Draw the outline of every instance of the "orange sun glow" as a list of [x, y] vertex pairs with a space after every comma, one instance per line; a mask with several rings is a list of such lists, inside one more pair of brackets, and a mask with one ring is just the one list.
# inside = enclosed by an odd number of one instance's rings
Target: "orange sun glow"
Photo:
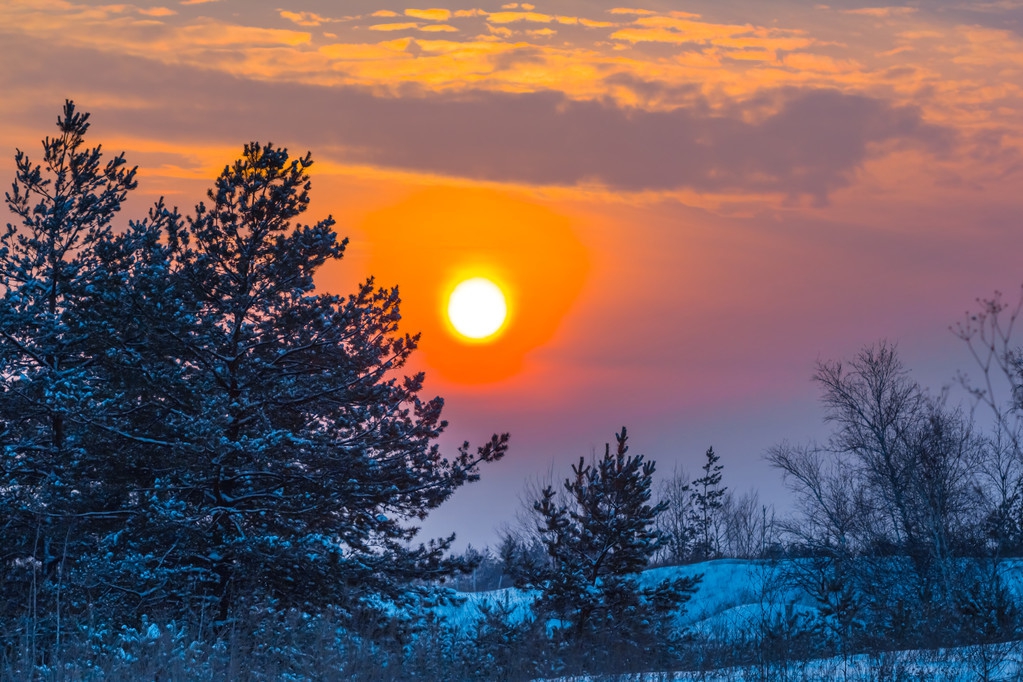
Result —
[[449, 380], [469, 384], [487, 383], [509, 378], [519, 371], [526, 355], [552, 338], [581, 289], [587, 272], [587, 255], [566, 218], [543, 206], [505, 193], [482, 189], [435, 187], [416, 193], [404, 201], [370, 214], [363, 225], [372, 253], [369, 269], [379, 286], [400, 286], [403, 331], [422, 334], [419, 348], [428, 370], [435, 370]]

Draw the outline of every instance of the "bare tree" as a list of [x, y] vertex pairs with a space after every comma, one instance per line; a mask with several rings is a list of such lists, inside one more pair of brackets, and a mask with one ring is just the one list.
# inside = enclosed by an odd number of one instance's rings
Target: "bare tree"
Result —
[[798, 446], [783, 444], [770, 449], [767, 454], [768, 461], [782, 472], [785, 481], [796, 496], [798, 519], [780, 522], [780, 529], [793, 540], [812, 554], [850, 554], [862, 548], [865, 543], [864, 509], [867, 505], [865, 492], [853, 468], [846, 458], [829, 456], [818, 445]]
[[846, 365], [839, 362], [820, 363], [814, 378], [824, 389], [826, 420], [838, 426], [827, 447], [834, 453], [849, 456], [871, 499], [870, 507], [881, 512], [881, 517], [873, 519], [880, 534], [874, 541], [890, 541], [908, 555], [925, 592], [936, 590], [947, 595], [952, 588], [949, 562], [953, 554], [953, 536], [962, 537], [976, 514], [976, 473], [984, 456], [983, 441], [975, 436], [970, 419], [961, 410], [947, 406], [946, 394], [930, 397], [909, 376], [892, 345], [884, 342], [864, 349]]
[[754, 489], [739, 495], [729, 492], [725, 495], [722, 507], [720, 527], [721, 549], [723, 556], [746, 559], [762, 558], [775, 543], [777, 538], [774, 508], [768, 505], [761, 504], [758, 492]]
[[819, 362], [814, 378], [822, 387], [826, 420], [836, 427], [826, 444], [801, 447], [785, 445], [770, 450], [768, 460], [781, 471], [797, 497], [800, 517], [785, 525], [789, 537], [812, 557], [799, 581], [816, 598], [840, 642], [847, 643], [860, 616], [884, 626], [869, 632], [887, 631], [897, 636], [919, 637], [925, 622], [932, 633], [949, 632], [963, 623], [953, 624], [950, 615], [985, 610], [965, 606], [984, 592], [977, 578], [981, 573], [979, 530], [986, 513], [981, 472], [991, 456], [988, 441], [976, 435], [970, 415], [948, 404], [947, 393], [930, 396], [910, 377], [892, 345], [884, 342], [862, 350], [850, 362]]
[[1023, 308], [1023, 290], [1014, 306], [1003, 301], [1001, 293], [996, 291], [991, 299], [978, 299], [979, 311], [967, 314], [966, 319], [952, 327], [953, 332], [964, 341], [980, 372], [979, 380], [975, 381], [964, 372], [959, 375], [960, 384], [975, 398], [974, 408], [983, 406], [993, 420], [994, 433], [990, 440], [990, 455], [983, 463], [982, 474], [988, 484], [983, 489], [988, 496], [987, 503], [992, 510], [989, 516], [987, 530], [997, 554], [1023, 555], [1023, 408], [1023, 353], [1013, 339], [1014, 328]]
[[882, 343], [877, 346], [865, 348], [848, 364], [835, 361], [819, 363], [813, 379], [822, 386], [824, 393], [822, 400], [826, 409], [825, 420], [838, 427], [828, 444], [832, 452], [850, 455], [873, 492], [881, 497], [888, 520], [888, 528], [897, 544], [914, 544], [917, 534], [912, 522], [908, 494], [913, 465], [908, 445], [914, 425], [919, 419], [924, 406], [923, 397], [917, 384], [910, 379], [891, 344]]
[[692, 522], [695, 510], [691, 484], [688, 473], [683, 469], [677, 467], [671, 477], [662, 481], [659, 490], [659, 500], [666, 504], [665, 510], [658, 516], [656, 523], [658, 528], [668, 540], [665, 546], [661, 548], [658, 558], [661, 562], [671, 565], [681, 564], [690, 560], [696, 539], [696, 530]]
[[999, 439], [1015, 457], [1019, 458], [1023, 452], [1023, 410], [1023, 354], [1013, 340], [1013, 329], [1023, 309], [1023, 289], [1014, 307], [1003, 301], [1001, 292], [996, 291], [991, 299], [978, 299], [979, 311], [967, 314], [966, 319], [952, 326], [952, 331], [965, 343], [980, 372], [979, 382], [974, 381], [965, 373], [959, 373], [960, 382], [971, 394], [979, 405], [985, 405], [993, 416]]

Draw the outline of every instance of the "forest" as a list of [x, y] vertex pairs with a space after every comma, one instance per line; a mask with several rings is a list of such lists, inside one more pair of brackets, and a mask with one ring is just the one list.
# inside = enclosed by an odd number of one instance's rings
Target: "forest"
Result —
[[6, 206], [14, 217], [0, 239], [0, 680], [447, 680], [638, 679], [638, 673], [679, 673], [677, 679], [1018, 679], [1023, 673], [1023, 355], [1011, 335], [1021, 307], [994, 295], [954, 329], [975, 361], [975, 372], [960, 378], [971, 400], [963, 405], [916, 382], [891, 341], [872, 342], [850, 359], [819, 361], [814, 374], [830, 436], [822, 442], [778, 444], [765, 454], [795, 500], [794, 513], [781, 516], [755, 492], [730, 488], [724, 458], [711, 447], [696, 472], [658, 473], [655, 462], [630, 451], [628, 429], [619, 428], [602, 452], [524, 491], [523, 518], [508, 527], [497, 546], [453, 551], [455, 536], [421, 541], [417, 524], [509, 450], [506, 432], [444, 454], [436, 442], [447, 427], [441, 398], [423, 396], [424, 375], [403, 373], [419, 337], [400, 326], [399, 293], [368, 280], [347, 297], [318, 292], [313, 281], [320, 266], [343, 257], [347, 244], [328, 219], [299, 223], [309, 201], [311, 156], [295, 157], [271, 144], [248, 143], [189, 214], [158, 201], [145, 216], [119, 221], [122, 206], [137, 184], [137, 168], [86, 143], [90, 117], [68, 100], [40, 159], [19, 149]]

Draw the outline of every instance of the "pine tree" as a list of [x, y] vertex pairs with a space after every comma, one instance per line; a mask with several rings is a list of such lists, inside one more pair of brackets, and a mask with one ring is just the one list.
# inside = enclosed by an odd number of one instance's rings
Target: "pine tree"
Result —
[[[109, 226], [136, 179], [120, 155], [102, 166], [100, 148], [84, 148], [88, 117], [67, 102], [57, 138], [45, 140], [43, 168], [18, 151], [15, 185], [5, 199], [23, 224], [7, 228], [0, 240], [0, 552], [4, 615], [25, 611], [35, 625], [59, 634], [61, 610], [85, 610], [109, 623], [155, 609], [176, 615], [193, 606], [224, 620], [245, 605], [343, 610], [428, 596], [427, 582], [465, 567], [463, 560], [444, 558], [454, 536], [413, 546], [418, 522], [462, 485], [479, 478], [479, 464], [499, 459], [507, 449], [507, 433], [474, 450], [466, 443], [448, 460], [435, 442], [444, 429], [441, 398], [420, 399], [424, 376], [401, 373], [418, 337], [398, 333], [399, 292], [375, 288], [371, 279], [349, 297], [316, 293], [313, 279], [319, 266], [344, 254], [330, 217], [311, 226], [293, 224], [308, 205], [310, 156], [290, 160], [286, 150], [252, 143], [220, 176], [208, 199], [186, 217], [159, 202], [145, 218], [116, 233]], [[52, 623], [40, 623], [39, 613], [50, 613]]]
[[705, 454], [706, 460], [702, 467], [704, 475], [692, 481], [693, 521], [696, 539], [692, 551], [692, 556], [695, 561], [699, 561], [716, 558], [720, 552], [716, 526], [727, 488], [721, 485], [723, 465], [719, 464], [719, 457], [710, 446]]
[[[614, 654], [624, 664], [654, 640], [658, 628], [670, 629], [670, 618], [693, 593], [700, 578], [670, 578], [654, 586], [641, 588], [637, 578], [667, 538], [654, 527], [657, 516], [665, 509], [665, 503], [651, 505], [651, 486], [655, 465], [641, 456], [628, 456], [626, 428], [616, 435], [617, 449], [612, 453], [609, 443], [601, 460], [587, 464], [582, 458], [572, 469], [574, 477], [564, 480], [564, 501], [551, 486], [546, 487], [533, 507], [539, 519], [539, 529], [550, 560], [546, 565], [528, 563], [522, 583], [541, 592], [534, 609], [553, 624], [559, 637], [569, 645], [580, 645], [592, 656], [601, 655], [599, 641], [615, 641]], [[661, 634], [670, 639], [670, 631]]]
[[0, 610], [8, 618], [30, 607], [35, 628], [44, 620], [59, 622], [62, 605], [81, 597], [72, 593], [67, 575], [73, 562], [91, 547], [95, 531], [119, 524], [122, 494], [112, 483], [114, 462], [107, 456], [102, 438], [88, 426], [101, 418], [106, 405], [93, 394], [105, 378], [97, 358], [106, 351], [111, 329], [98, 304], [111, 276], [98, 252], [112, 241], [111, 224], [128, 192], [136, 187], [136, 170], [127, 168], [123, 154], [103, 163], [101, 147], [85, 147], [89, 115], [78, 112], [69, 100], [57, 120], [59, 135], [43, 140], [43, 162], [37, 165], [21, 150], [16, 151], [16, 177], [5, 199], [9, 210], [20, 219], [20, 225], [8, 224], [0, 239], [0, 402], [0, 519], [0, 582], [9, 601]]
[[411, 547], [417, 521], [448, 498], [458, 486], [478, 479], [478, 464], [501, 458], [507, 448], [507, 433], [471, 452], [466, 442], [452, 461], [442, 457], [435, 442], [445, 427], [441, 399], [421, 400], [424, 375], [400, 376], [400, 370], [416, 347], [417, 337], [398, 334], [398, 291], [375, 288], [371, 278], [348, 298], [315, 292], [313, 278], [320, 265], [343, 256], [346, 242], [338, 240], [330, 217], [312, 225], [292, 225], [308, 204], [310, 156], [290, 160], [286, 150], [252, 142], [233, 165], [225, 168], [205, 202], [185, 219], [159, 205], [146, 224], [138, 224], [121, 241], [122, 270], [132, 274], [120, 295], [130, 313], [122, 338], [141, 338], [142, 353], [125, 353], [123, 376], [138, 389], [139, 414], [128, 414], [116, 429], [135, 450], [160, 450], [168, 461], [146, 493], [146, 514], [138, 516], [139, 532], [109, 538], [108, 544], [130, 557], [123, 583], [148, 582], [157, 595], [197, 594], [216, 603], [221, 620], [244, 598], [310, 608], [331, 604], [350, 610], [372, 598], [403, 599], [412, 580], [444, 577], [462, 565], [443, 557], [454, 537]]

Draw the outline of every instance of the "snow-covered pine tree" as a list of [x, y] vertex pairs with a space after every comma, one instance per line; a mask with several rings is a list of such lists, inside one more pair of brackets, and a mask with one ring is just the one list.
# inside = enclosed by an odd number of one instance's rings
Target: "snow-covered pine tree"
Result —
[[398, 291], [375, 288], [371, 278], [348, 298], [315, 291], [314, 276], [320, 265], [343, 256], [346, 241], [339, 241], [329, 217], [313, 225], [293, 224], [308, 205], [310, 156], [291, 159], [285, 149], [254, 143], [245, 146], [242, 158], [225, 168], [203, 202], [185, 219], [161, 206], [122, 237], [117, 257], [128, 276], [122, 290], [122, 338], [139, 342], [122, 353], [123, 391], [135, 386], [137, 410], [110, 426], [133, 451], [160, 451], [164, 462], [149, 488], [138, 491], [145, 513], [134, 515], [132, 531], [106, 538], [108, 551], [123, 558], [117, 581], [156, 601], [198, 594], [222, 620], [246, 600], [312, 609], [333, 605], [349, 611], [374, 598], [400, 600], [414, 593], [410, 583], [447, 575], [460, 564], [442, 557], [454, 537], [412, 546], [416, 523], [465, 483], [478, 479], [478, 464], [499, 459], [507, 449], [507, 433], [472, 451], [467, 442], [450, 461], [442, 456], [435, 441], [444, 429], [441, 399], [421, 400], [424, 375], [401, 376], [418, 337], [398, 334]]
[[[668, 539], [655, 526], [656, 517], [667, 507], [665, 503], [651, 505], [651, 487], [655, 464], [640, 456], [628, 456], [627, 435], [625, 427], [616, 437], [617, 449], [611, 452], [609, 443], [601, 460], [587, 464], [583, 458], [572, 467], [573, 477], [565, 480], [563, 500], [551, 485], [545, 488], [533, 506], [538, 518], [538, 528], [550, 559], [548, 564], [530, 562], [517, 573], [524, 585], [541, 591], [535, 607], [542, 621], [552, 623], [557, 634], [568, 647], [578, 646], [592, 657], [608, 655], [627, 666], [629, 657], [638, 655], [644, 646], [656, 644], [657, 636], [671, 635], [663, 629], [696, 589], [700, 578], [669, 578], [653, 586], [641, 587], [638, 578], [651, 558]], [[596, 642], [614, 643], [612, 650]], [[660, 645], [667, 647], [669, 642], [663, 638]]]
[[90, 422], [101, 420], [106, 404], [95, 395], [105, 378], [97, 358], [106, 353], [111, 329], [99, 303], [111, 275], [97, 252], [112, 240], [110, 224], [129, 191], [136, 187], [135, 170], [127, 167], [123, 154], [103, 162], [100, 147], [85, 147], [88, 117], [68, 101], [57, 121], [59, 135], [44, 140], [42, 164], [36, 164], [21, 149], [15, 154], [16, 172], [11, 191], [4, 194], [7, 206], [21, 224], [8, 224], [0, 239], [0, 536], [0, 580], [5, 600], [0, 606], [5, 627], [26, 616], [34, 633], [58, 632], [61, 612], [81, 599], [68, 576], [78, 558], [93, 547], [95, 534], [120, 524], [123, 492], [116, 483], [118, 461], [109, 457], [102, 434], [89, 428]]
[[465, 562], [443, 558], [452, 538], [412, 546], [416, 523], [461, 485], [479, 478], [479, 463], [499, 459], [508, 448], [505, 434], [472, 452], [466, 444], [446, 460], [434, 442], [444, 428], [441, 399], [420, 400], [423, 375], [402, 376], [402, 368], [417, 341], [398, 334], [398, 295], [367, 283], [349, 298], [315, 293], [312, 276], [320, 265], [344, 253], [329, 218], [311, 227], [291, 224], [308, 204], [310, 158], [290, 160], [285, 150], [253, 144], [219, 179], [209, 207], [200, 204], [187, 220], [159, 202], [147, 218], [114, 235], [109, 224], [136, 181], [121, 155], [103, 165], [100, 150], [83, 146], [89, 118], [67, 103], [55, 138], [45, 140], [42, 167], [18, 151], [15, 183], [5, 200], [21, 221], [0, 236], [0, 589], [4, 640], [59, 634], [63, 615], [90, 609], [90, 619], [130, 618], [162, 608], [178, 613], [192, 604], [225, 617], [237, 602], [355, 609], [362, 602], [409, 597], [429, 591], [408, 584], [446, 575]]

